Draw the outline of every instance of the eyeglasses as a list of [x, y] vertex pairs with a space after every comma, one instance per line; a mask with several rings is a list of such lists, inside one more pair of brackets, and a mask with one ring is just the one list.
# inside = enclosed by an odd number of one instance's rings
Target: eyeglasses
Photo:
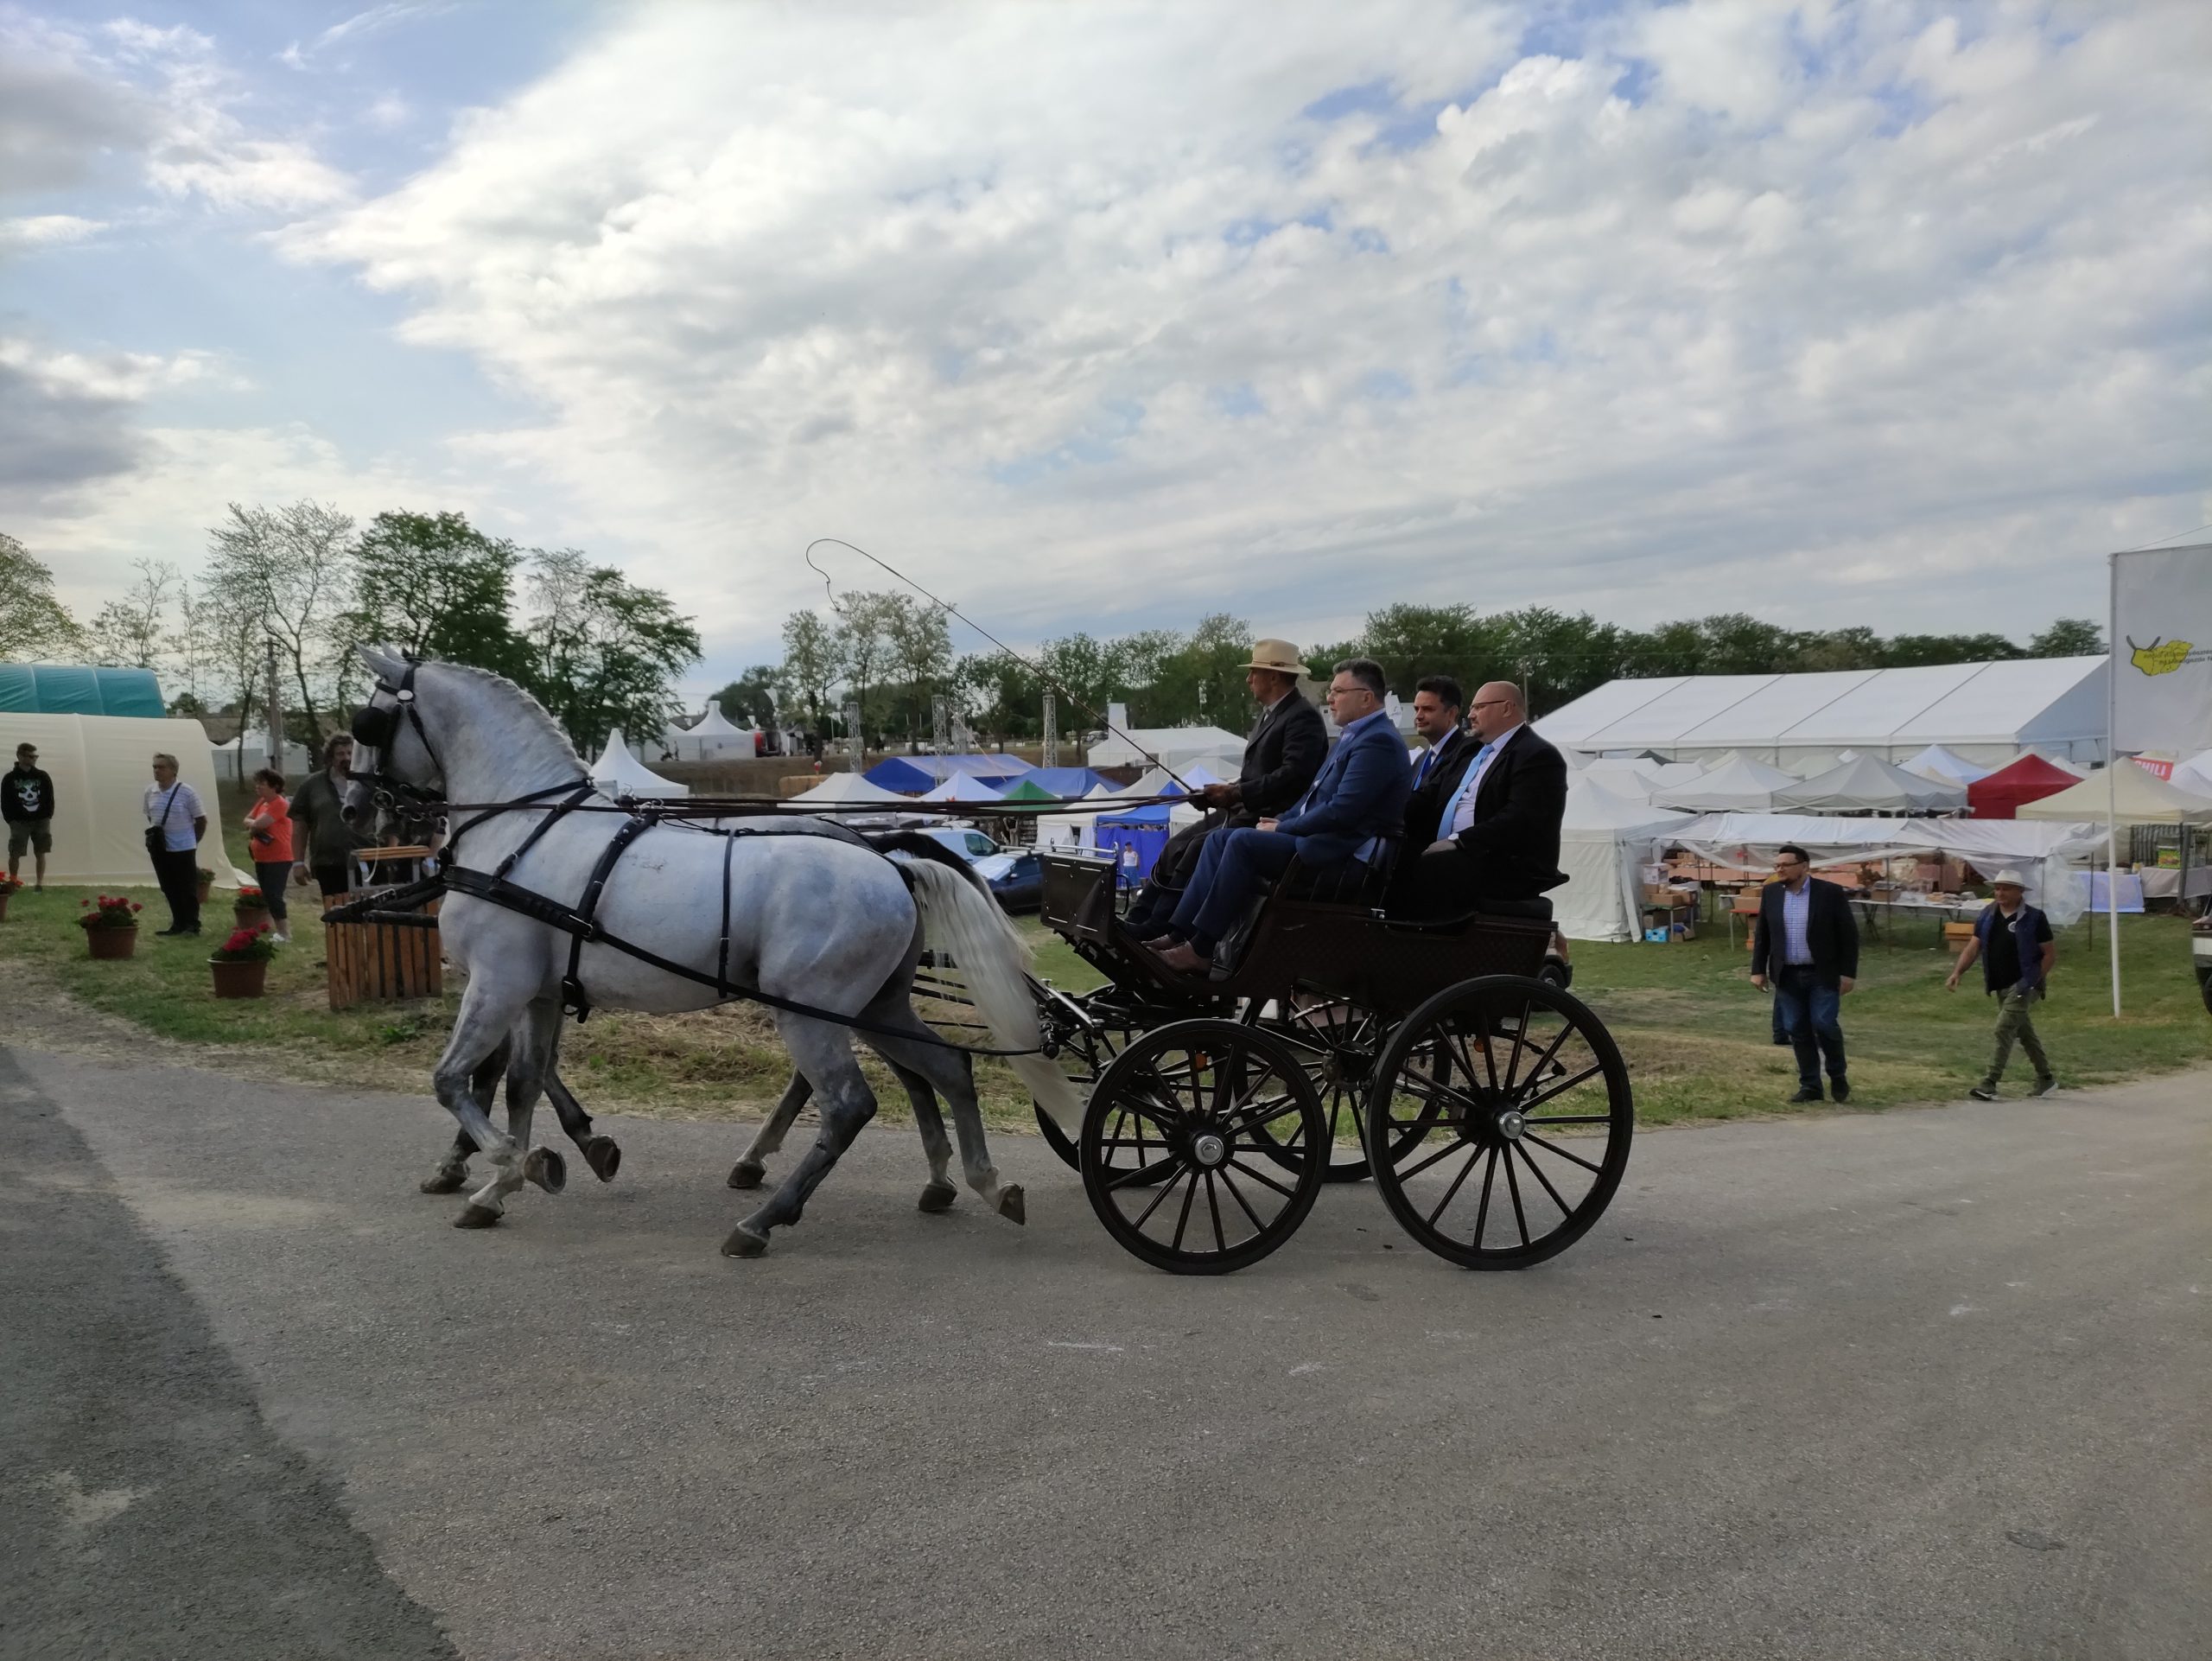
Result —
[[1493, 707], [1508, 707], [1510, 701], [1503, 699], [1479, 700], [1470, 707], [1474, 710], [1478, 710]]

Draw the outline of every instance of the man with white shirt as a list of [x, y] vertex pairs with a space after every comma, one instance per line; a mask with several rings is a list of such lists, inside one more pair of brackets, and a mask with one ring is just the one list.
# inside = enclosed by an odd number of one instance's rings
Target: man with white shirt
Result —
[[147, 788], [143, 799], [149, 851], [161, 889], [172, 911], [171, 926], [157, 932], [162, 935], [198, 935], [200, 930], [198, 885], [197, 849], [207, 826], [206, 811], [194, 787], [178, 779], [178, 761], [173, 754], [160, 752], [152, 758], [154, 783]]
[[1526, 706], [1519, 689], [1510, 682], [1492, 682], [1480, 687], [1469, 710], [1478, 747], [1458, 788], [1443, 806], [1435, 837], [1406, 878], [1405, 908], [1419, 913], [1444, 916], [1483, 909], [1487, 903], [1532, 901], [1567, 880], [1557, 864], [1567, 786], [1566, 762], [1559, 751], [1527, 726]]

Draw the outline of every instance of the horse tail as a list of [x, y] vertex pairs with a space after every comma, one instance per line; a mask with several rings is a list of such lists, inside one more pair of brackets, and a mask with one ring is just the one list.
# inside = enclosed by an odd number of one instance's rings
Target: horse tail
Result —
[[1030, 1052], [1006, 1058], [1041, 1107], [1072, 1135], [1080, 1124], [1084, 1104], [1074, 1085], [1052, 1060], [1038, 1053], [1043, 1041], [1036, 1002], [1028, 983], [1029, 950], [988, 891], [963, 868], [916, 860], [905, 867], [929, 939], [958, 969], [975, 1004], [1000, 1047]]

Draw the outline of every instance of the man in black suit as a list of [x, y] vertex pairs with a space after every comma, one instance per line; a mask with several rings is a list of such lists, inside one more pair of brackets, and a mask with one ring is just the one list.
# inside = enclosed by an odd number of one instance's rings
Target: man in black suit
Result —
[[1124, 920], [1141, 939], [1153, 938], [1166, 925], [1197, 863], [1203, 839], [1217, 829], [1249, 828], [1286, 811], [1306, 795], [1329, 751], [1326, 729], [1320, 712], [1299, 692], [1297, 682], [1306, 665], [1291, 641], [1262, 639], [1246, 668], [1247, 685], [1262, 710], [1245, 748], [1237, 782], [1204, 786], [1196, 799], [1211, 811], [1205, 820], [1171, 837]]
[[1408, 805], [1402, 847], [1421, 850], [1435, 841], [1444, 806], [1457, 792], [1480, 742], [1464, 729], [1465, 694], [1453, 677], [1435, 674], [1417, 681], [1412, 707], [1414, 730], [1427, 745], [1413, 761], [1413, 792]]
[[1405, 875], [1402, 905], [1414, 914], [1444, 916], [1482, 909], [1487, 903], [1530, 901], [1567, 881], [1558, 862], [1567, 787], [1566, 762], [1558, 750], [1528, 727], [1522, 695], [1512, 683], [1492, 682], [1478, 689], [1470, 711], [1478, 745], [1468, 760], [1463, 778], [1441, 807], [1433, 837]]
[[1840, 1016], [1840, 997], [1853, 990], [1858, 965], [1859, 939], [1855, 919], [1840, 888], [1813, 879], [1805, 850], [1785, 843], [1774, 861], [1777, 881], [1765, 887], [1754, 932], [1751, 980], [1762, 991], [1772, 985], [1777, 1009], [1796, 1050], [1801, 1087], [1789, 1101], [1800, 1104], [1821, 1101], [1820, 1066], [1825, 1060], [1833, 1100], [1844, 1103], [1850, 1094]]

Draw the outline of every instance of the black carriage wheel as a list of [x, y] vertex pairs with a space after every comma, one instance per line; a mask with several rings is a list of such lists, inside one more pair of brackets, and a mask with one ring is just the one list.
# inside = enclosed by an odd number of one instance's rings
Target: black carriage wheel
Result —
[[1609, 1034], [1585, 1004], [1549, 983], [1517, 977], [1490, 977], [1463, 983], [1433, 996], [1400, 1024], [1378, 1062], [1368, 1107], [1368, 1148], [1376, 1184], [1395, 1219], [1422, 1246], [1465, 1268], [1515, 1270], [1541, 1262], [1569, 1246], [1592, 1225], [1614, 1195], [1625, 1168], [1633, 1130], [1632, 1096], [1624, 1063]]
[[[1096, 1081], [1112, 1059], [1128, 1042], [1134, 1028], [1112, 1020], [1101, 1020], [1095, 1027], [1077, 1028], [1061, 1047], [1059, 1060], [1071, 1079], [1087, 1091]], [[1081, 1161], [1077, 1142], [1033, 1098], [1033, 1107], [1040, 1133], [1049, 1147], [1071, 1170], [1081, 1171]]]
[[1328, 1151], [1322, 1105], [1297, 1053], [1272, 1033], [1222, 1019], [1195, 1019], [1172, 1023], [1135, 1038], [1110, 1064], [1092, 1090], [1080, 1137], [1084, 1185], [1093, 1210], [1118, 1244], [1153, 1266], [1174, 1273], [1218, 1275], [1246, 1267], [1275, 1250], [1303, 1222], [1325, 1179]]

